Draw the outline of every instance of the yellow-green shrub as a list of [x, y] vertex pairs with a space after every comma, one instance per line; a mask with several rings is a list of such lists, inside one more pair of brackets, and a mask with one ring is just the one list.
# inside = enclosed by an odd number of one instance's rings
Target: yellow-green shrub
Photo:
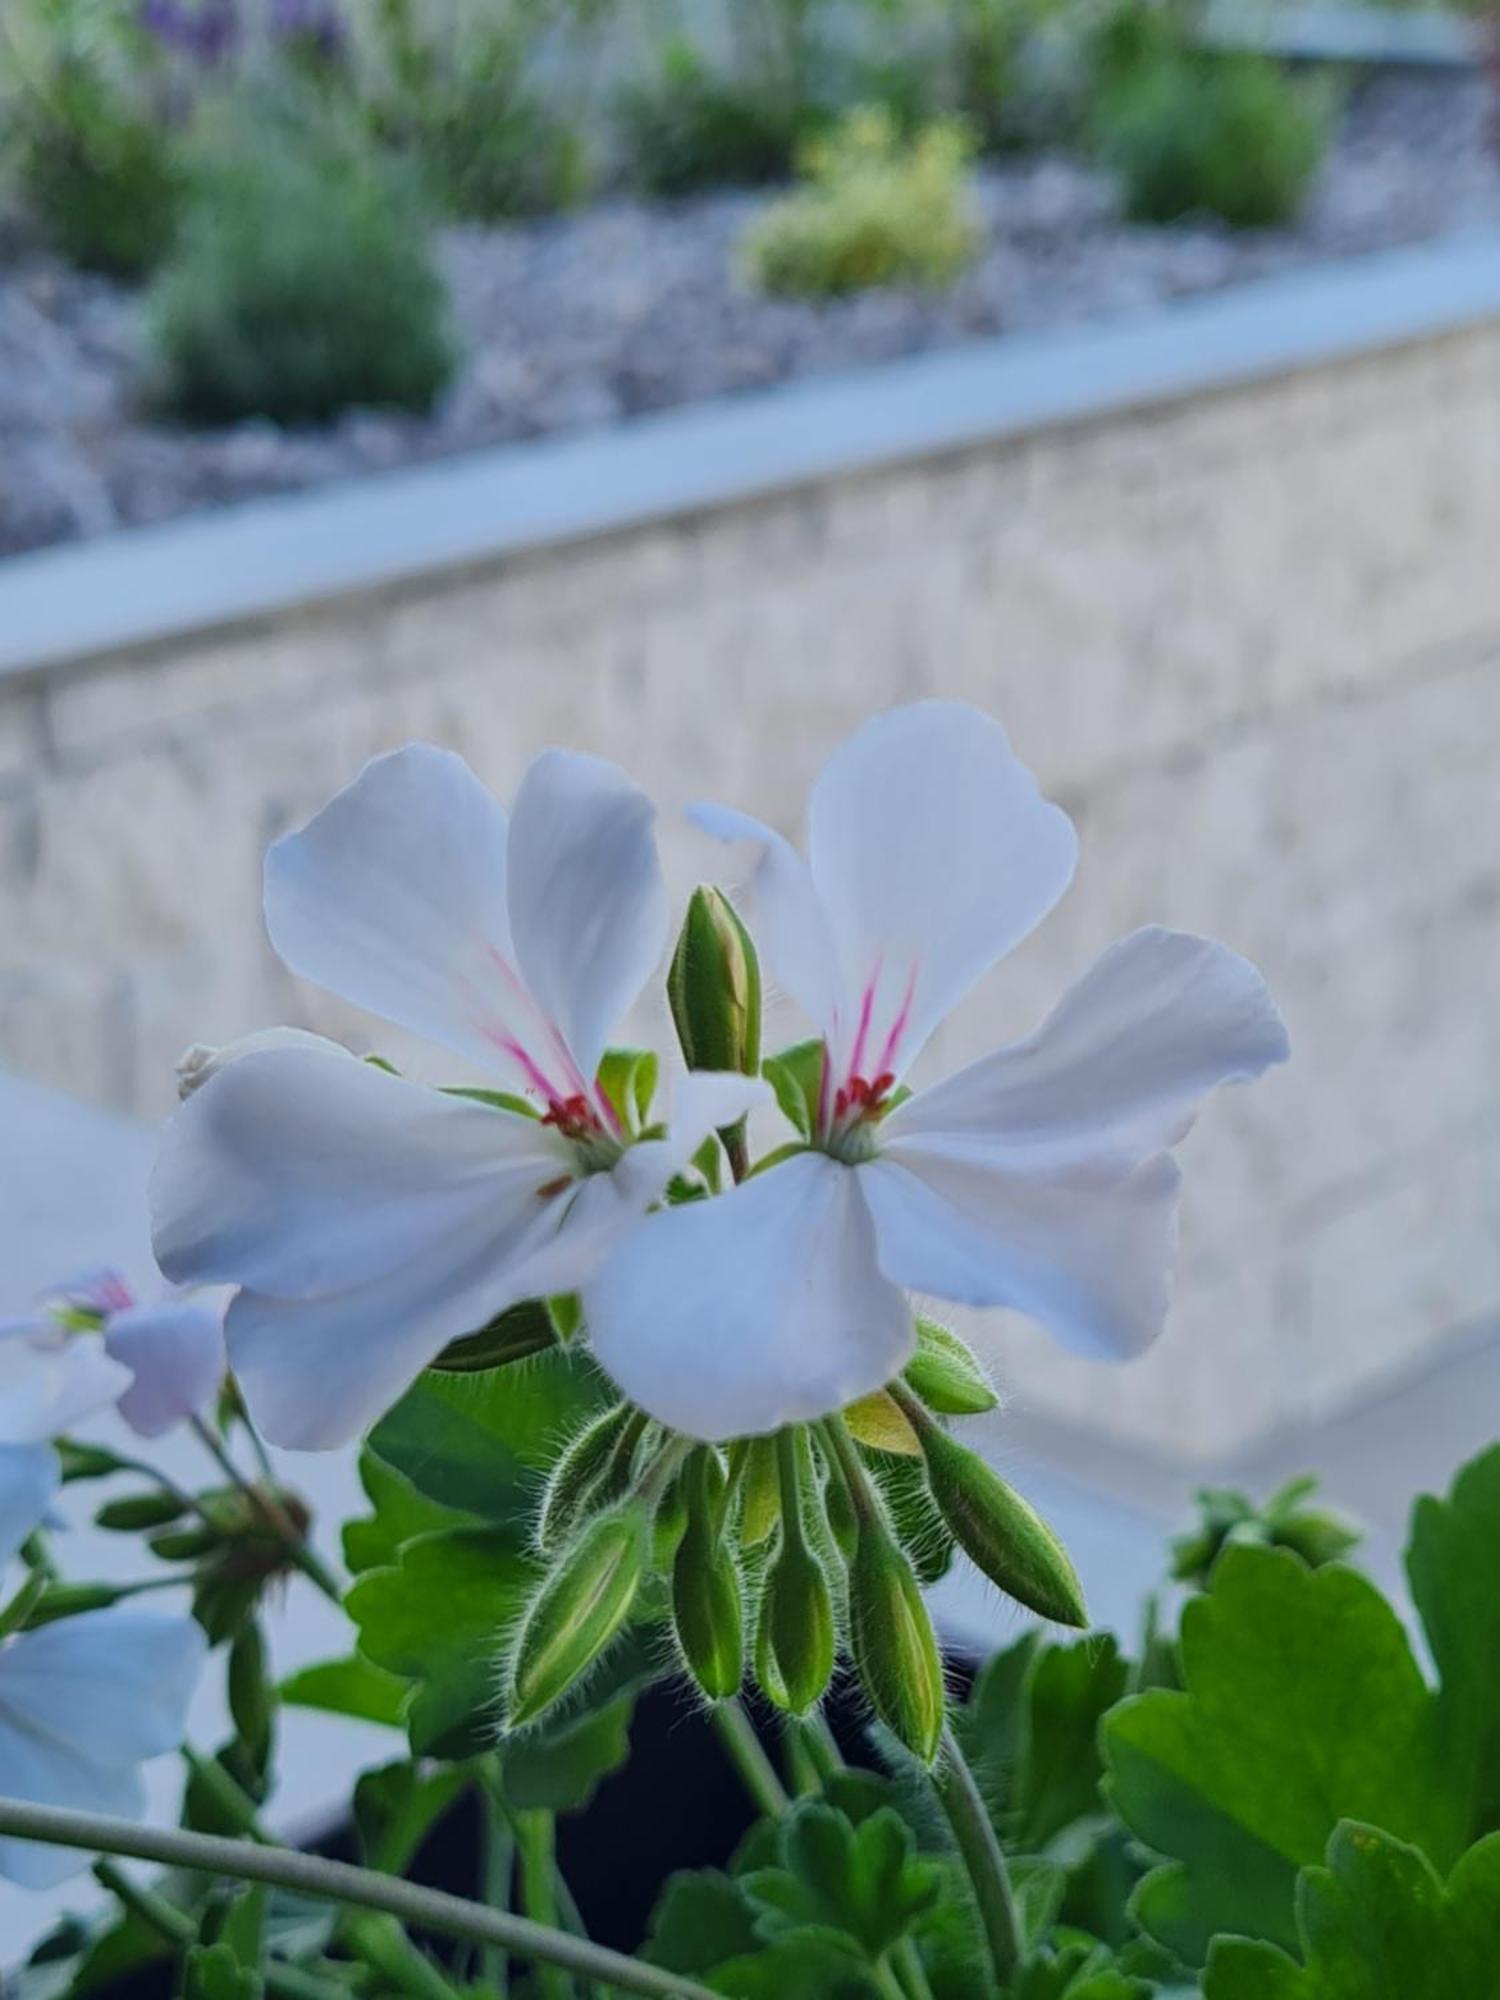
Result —
[[802, 186], [769, 207], [748, 229], [741, 243], [742, 266], [750, 283], [768, 292], [815, 297], [835, 296], [885, 283], [939, 288], [952, 282], [973, 257], [980, 235], [965, 177], [972, 141], [961, 122], [943, 119], [904, 139], [888, 111], [865, 106], [805, 150]]

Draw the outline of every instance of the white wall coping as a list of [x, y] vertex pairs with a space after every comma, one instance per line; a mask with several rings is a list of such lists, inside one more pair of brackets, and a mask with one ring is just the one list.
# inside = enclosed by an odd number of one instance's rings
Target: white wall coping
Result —
[[442, 572], [463, 569], [837, 478], [1234, 387], [1423, 340], [1500, 317], [1500, 229], [1484, 228], [1423, 245], [1267, 279], [1106, 323], [1022, 333], [850, 373], [634, 419], [615, 427], [495, 449], [290, 496], [262, 499], [0, 562], [0, 676], [23, 676]]

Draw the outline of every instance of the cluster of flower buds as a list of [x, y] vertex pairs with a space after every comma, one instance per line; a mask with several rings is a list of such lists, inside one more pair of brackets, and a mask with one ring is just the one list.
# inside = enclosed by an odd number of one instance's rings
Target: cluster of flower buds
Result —
[[[541, 1496], [534, 1532], [545, 1574], [509, 1645], [504, 1677], [506, 1726], [514, 1731], [536, 1721], [580, 1682], [633, 1617], [667, 1619], [683, 1675], [708, 1703], [732, 1698], [749, 1677], [773, 1705], [806, 1717], [826, 1696], [841, 1657], [849, 1661], [877, 1718], [919, 1759], [937, 1757], [945, 1713], [945, 1671], [922, 1590], [957, 1548], [1017, 1603], [1064, 1625], [1086, 1622], [1080, 1587], [1062, 1544], [1032, 1508], [948, 1429], [949, 1420], [994, 1409], [997, 1397], [969, 1347], [950, 1329], [921, 1319], [917, 1351], [900, 1377], [836, 1415], [715, 1446], [680, 1436], [623, 1400], [598, 1415], [560, 1449]], [[754, 1073], [760, 1062], [760, 973], [749, 935], [720, 891], [702, 888], [691, 899], [668, 986], [679, 1041], [689, 1066]], [[495, 1366], [533, 1353], [559, 1338], [556, 1313], [540, 1306], [518, 1308], [443, 1356], [441, 1367]], [[743, 1126], [718, 1135], [735, 1179], [747, 1172]], [[682, 1178], [668, 1199], [702, 1199], [702, 1189]]]

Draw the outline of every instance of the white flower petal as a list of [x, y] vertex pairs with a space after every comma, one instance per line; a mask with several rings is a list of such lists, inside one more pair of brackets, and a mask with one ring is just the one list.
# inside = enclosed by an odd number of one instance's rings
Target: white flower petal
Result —
[[782, 1162], [724, 1195], [662, 1211], [633, 1230], [584, 1293], [585, 1316], [596, 1357], [626, 1395], [676, 1430], [711, 1440], [764, 1431], [829, 1413], [890, 1379], [910, 1355], [914, 1330], [906, 1299], [877, 1270], [872, 1224], [853, 1172], [822, 1155], [807, 1152]]
[[287, 1026], [279, 1026], [253, 1032], [220, 1047], [196, 1043], [185, 1050], [175, 1066], [179, 1098], [185, 1100], [229, 1063], [249, 1054], [276, 1048], [306, 1048], [328, 1053], [342, 1052], [341, 1045], [309, 1031]]
[[981, 1059], [897, 1107], [881, 1126], [882, 1150], [899, 1156], [904, 1145], [939, 1146], [953, 1154], [975, 1147], [984, 1160], [1047, 1169], [1076, 1162], [1137, 1161], [1183, 1137], [1203, 1096], [1218, 1084], [1254, 1078], [1289, 1054], [1285, 1029], [1259, 972], [1247, 961], [1211, 940], [1152, 927], [1136, 932], [1107, 949], [1031, 1036]]
[[0, 1648], [0, 1719], [40, 1741], [52, 1741], [79, 1760], [115, 1770], [176, 1748], [183, 1738], [186, 1710], [207, 1650], [201, 1629], [189, 1618], [116, 1607], [58, 1620], [21, 1635]]
[[[618, 766], [599, 758], [552, 749], [532, 762], [517, 793], [511, 819], [506, 875], [508, 911], [517, 967], [546, 1019], [559, 1031], [584, 1082], [591, 1084], [611, 1031], [622, 1019], [662, 957], [668, 925], [667, 896], [654, 841], [655, 807]], [[545, 1051], [532, 1050], [546, 1070]]]
[[425, 744], [414, 744], [376, 759], [303, 828], [273, 844], [265, 863], [265, 918], [274, 948], [294, 971], [361, 1007], [481, 1063], [495, 1063], [497, 1022], [508, 1019], [499, 966], [514, 959], [506, 903], [507, 816], [459, 755]]
[[217, 1393], [226, 1369], [221, 1306], [202, 1299], [169, 1299], [154, 1305], [138, 1305], [112, 1315], [107, 1322], [103, 1341], [107, 1354], [130, 1369], [133, 1379], [117, 1405], [126, 1422], [142, 1437], [155, 1437], [206, 1407]]
[[0, 1342], [0, 1445], [44, 1443], [113, 1403], [130, 1385], [130, 1371], [106, 1355], [101, 1340], [81, 1333], [44, 1346], [19, 1339]]
[[1160, 1333], [1168, 1305], [1180, 1172], [1169, 1154], [1159, 1153], [1133, 1168], [1112, 1171], [1082, 1167], [1048, 1177], [966, 1156], [903, 1147], [856, 1170], [877, 1229], [879, 1266], [894, 1283], [956, 1303], [1017, 1309], [1045, 1325], [1064, 1345], [1091, 1358], [1126, 1359], [1144, 1349]]
[[411, 1259], [474, 1217], [494, 1212], [497, 1236], [504, 1232], [506, 1211], [534, 1207], [537, 1188], [570, 1169], [572, 1154], [555, 1130], [529, 1118], [421, 1086], [340, 1054], [283, 1048], [246, 1056], [228, 1066], [180, 1107], [167, 1126], [151, 1183], [155, 1251], [163, 1272], [176, 1283], [233, 1283], [289, 1299], [363, 1284]]
[[55, 1452], [45, 1443], [0, 1445], [0, 1571], [10, 1562], [33, 1529], [39, 1525], [60, 1482], [60, 1466]]
[[778, 832], [744, 812], [706, 802], [689, 807], [688, 817], [710, 835], [725, 842], [746, 841], [758, 846], [759, 856], [754, 882], [754, 939], [778, 985], [795, 1000], [823, 1036], [833, 1034], [844, 998], [827, 915], [804, 860]]
[[500, 1312], [524, 1299], [577, 1289], [639, 1217], [644, 1198], [609, 1174], [595, 1174], [540, 1201], [533, 1192], [519, 1208], [499, 1205], [466, 1220], [456, 1231], [371, 1282], [306, 1300], [284, 1300], [242, 1290], [231, 1302], [225, 1322], [230, 1358], [256, 1424], [273, 1443], [296, 1449], [328, 1449], [350, 1441], [382, 1415], [450, 1341], [475, 1332]]
[[1068, 816], [1041, 796], [1032, 774], [1015, 756], [1000, 724], [963, 704], [930, 702], [878, 715], [835, 751], [814, 785], [809, 812], [809, 865], [829, 919], [847, 1001], [834, 1054], [841, 1076], [851, 1065], [868, 1078], [884, 1067], [904, 1071], [938, 1022], [981, 975], [1045, 916], [1069, 885], [1076, 860], [1077, 838]]

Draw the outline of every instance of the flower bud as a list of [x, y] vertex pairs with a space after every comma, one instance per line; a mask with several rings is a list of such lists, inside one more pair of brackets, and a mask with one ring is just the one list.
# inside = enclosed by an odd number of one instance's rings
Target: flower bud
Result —
[[932, 1320], [918, 1316], [917, 1323], [918, 1348], [903, 1374], [912, 1391], [931, 1409], [943, 1415], [981, 1414], [997, 1407], [999, 1398], [970, 1348], [955, 1332]]
[[96, 1525], [102, 1529], [119, 1532], [132, 1532], [166, 1527], [180, 1518], [185, 1509], [186, 1501], [175, 1494], [160, 1491], [122, 1497], [108, 1502], [99, 1508], [95, 1516]]
[[111, 1607], [132, 1596], [130, 1585], [74, 1584], [48, 1584], [27, 1612], [25, 1623], [28, 1630], [77, 1614]]
[[691, 897], [668, 977], [669, 1000], [683, 1054], [690, 1069], [758, 1075], [760, 1056], [761, 983], [757, 957], [747, 930], [721, 890], [700, 886]]
[[879, 1520], [873, 1516], [860, 1523], [859, 1539], [849, 1577], [851, 1648], [859, 1678], [879, 1718], [923, 1763], [932, 1764], [940, 1744], [946, 1712], [946, 1695], [941, 1661], [927, 1608], [909, 1562]]
[[743, 1547], [753, 1549], [766, 1542], [775, 1529], [780, 1517], [779, 1475], [775, 1437], [763, 1436], [745, 1440], [742, 1447], [745, 1453], [740, 1539]]
[[562, 1697], [608, 1646], [628, 1617], [646, 1570], [650, 1530], [650, 1511], [641, 1503], [632, 1503], [595, 1519], [541, 1586], [524, 1619], [513, 1658], [508, 1726], [516, 1729], [536, 1719]]
[[797, 1540], [781, 1548], [767, 1578], [761, 1606], [756, 1649], [756, 1676], [763, 1690], [774, 1703], [795, 1715], [807, 1714], [827, 1690], [835, 1662], [837, 1641], [833, 1602], [827, 1577], [817, 1558], [804, 1542]]
[[264, 1639], [258, 1622], [248, 1618], [235, 1634], [230, 1647], [227, 1672], [227, 1691], [232, 1720], [243, 1747], [258, 1772], [264, 1774], [273, 1745], [274, 1711]]
[[591, 1492], [605, 1469], [633, 1414], [630, 1404], [621, 1402], [586, 1425], [561, 1452], [551, 1471], [543, 1494], [536, 1531], [537, 1544], [544, 1552], [554, 1550], [566, 1540], [587, 1507]]
[[689, 1674], [710, 1701], [726, 1700], [739, 1690], [743, 1673], [744, 1643], [740, 1583], [731, 1553], [723, 1542], [712, 1536], [698, 1514], [690, 1511], [689, 1525], [677, 1549], [672, 1572], [672, 1610], [678, 1645]]
[[1062, 1542], [1036, 1511], [978, 1456], [932, 1423], [921, 1432], [930, 1489], [943, 1517], [959, 1546], [988, 1578], [1020, 1604], [1059, 1624], [1084, 1628], [1088, 1621], [1080, 1583]]

